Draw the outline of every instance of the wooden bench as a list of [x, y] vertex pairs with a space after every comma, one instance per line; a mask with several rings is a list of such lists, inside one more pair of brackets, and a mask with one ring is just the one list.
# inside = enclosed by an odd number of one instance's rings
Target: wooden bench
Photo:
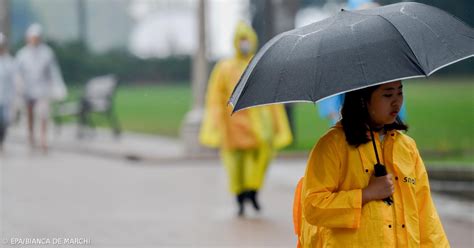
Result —
[[71, 116], [76, 118], [78, 123], [78, 138], [83, 138], [87, 130], [94, 130], [95, 126], [92, 116], [97, 114], [105, 116], [115, 136], [119, 136], [121, 132], [120, 124], [114, 109], [114, 98], [117, 87], [117, 78], [113, 75], [105, 75], [90, 79], [86, 84], [80, 99], [73, 101], [69, 101], [58, 104], [54, 109], [53, 114], [53, 118], [58, 131], [65, 118], [71, 117]]

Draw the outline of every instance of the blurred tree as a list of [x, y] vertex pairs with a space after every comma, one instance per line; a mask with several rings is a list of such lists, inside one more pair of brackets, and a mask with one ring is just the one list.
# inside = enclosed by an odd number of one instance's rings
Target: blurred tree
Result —
[[111, 51], [104, 54], [97, 54], [90, 52], [88, 48], [81, 42], [73, 42], [60, 45], [53, 42], [48, 42], [56, 52], [64, 77], [67, 83], [83, 83], [92, 77], [110, 73], [117, 75], [122, 82], [162, 83], [163, 82], [189, 82], [190, 78], [191, 64], [191, 58], [186, 56], [180, 57], [172, 57], [164, 59], [141, 59], [127, 52], [120, 50]]
[[[256, 31], [259, 39], [259, 48], [265, 43], [278, 34], [295, 28], [295, 20], [296, 14], [300, 7], [300, 0], [275, 1], [273, 0], [251, 0], [251, 7], [254, 11], [252, 18], [252, 25]], [[287, 112], [292, 132], [296, 133], [294, 122], [292, 104], [285, 104], [285, 108]]]

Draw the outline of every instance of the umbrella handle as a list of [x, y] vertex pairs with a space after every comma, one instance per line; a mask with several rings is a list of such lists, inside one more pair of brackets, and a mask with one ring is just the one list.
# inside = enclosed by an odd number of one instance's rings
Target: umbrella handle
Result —
[[[374, 165], [374, 175], [377, 177], [379, 177], [387, 175], [386, 167], [383, 165], [379, 163], [378, 163]], [[393, 200], [392, 197], [388, 197], [382, 200], [389, 206], [393, 204]]]

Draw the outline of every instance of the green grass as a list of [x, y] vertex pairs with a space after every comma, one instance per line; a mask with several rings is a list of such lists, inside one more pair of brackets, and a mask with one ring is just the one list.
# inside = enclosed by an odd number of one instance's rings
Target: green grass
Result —
[[456, 84], [444, 84], [427, 81], [425, 82], [415, 82], [411, 84], [406, 84], [407, 89], [406, 100], [408, 115], [408, 121], [411, 126], [410, 132], [413, 132], [414, 138], [420, 139], [419, 143], [422, 147], [439, 150], [454, 149], [459, 149], [467, 147], [472, 147], [474, 134], [473, 124], [474, 118], [474, 82], [468, 82]]
[[116, 107], [123, 129], [128, 131], [158, 134], [177, 137], [179, 133], [181, 122], [191, 105], [191, 91], [189, 87], [183, 86], [148, 86], [146, 87], [123, 87], [119, 88], [116, 100]]
[[[190, 107], [191, 100], [191, 88], [180, 84], [174, 86], [170, 85], [162, 86], [136, 86], [138, 87], [123, 86], [118, 88], [115, 99], [115, 109], [122, 128], [125, 131], [152, 134], [157, 134], [174, 137], [178, 136], [182, 120]], [[108, 124], [102, 115], [94, 115], [93, 118], [95, 125], [108, 127]], [[69, 99], [77, 99], [80, 95], [81, 89], [75, 88], [71, 88]]]
[[[441, 80], [431, 80], [423, 82], [415, 82], [412, 84], [406, 84], [408, 88], [407, 100], [408, 122], [411, 127], [408, 134], [412, 136], [417, 142], [420, 149], [425, 150], [437, 151], [438, 153], [447, 155], [437, 158], [444, 160], [458, 160], [474, 162], [474, 79], [470, 78], [452, 82]], [[426, 85], [430, 87], [423, 87]]]
[[[409, 126], [409, 130], [407, 134], [415, 139], [420, 150], [424, 151], [429, 160], [451, 160], [469, 162], [474, 162], [474, 84], [474, 79], [464, 78], [451, 79], [433, 78], [429, 79], [415, 79], [404, 82], [405, 101], [407, 108], [407, 122]], [[328, 122], [320, 118], [313, 104], [300, 104], [295, 107], [295, 113], [297, 136], [296, 144], [290, 149], [303, 150], [312, 146], [319, 137], [325, 133], [329, 126]]]
[[[427, 151], [428, 160], [435, 160], [462, 161], [472, 164], [474, 160], [474, 130], [473, 126], [474, 116], [474, 80], [470, 78], [432, 78], [428, 80], [422, 79], [415, 79], [404, 82], [404, 91], [407, 108], [407, 122], [410, 127], [408, 134], [416, 140], [420, 150]], [[189, 87], [181, 84], [175, 86], [154, 86], [132, 87], [128, 86], [120, 87], [117, 94], [116, 103], [118, 114], [124, 130], [177, 137], [184, 117], [191, 105], [191, 91]], [[296, 142], [287, 150], [294, 151], [308, 151], [318, 139], [322, 135], [327, 131], [329, 124], [327, 120], [321, 119], [314, 104], [306, 103], [294, 104], [294, 114], [296, 133]]]

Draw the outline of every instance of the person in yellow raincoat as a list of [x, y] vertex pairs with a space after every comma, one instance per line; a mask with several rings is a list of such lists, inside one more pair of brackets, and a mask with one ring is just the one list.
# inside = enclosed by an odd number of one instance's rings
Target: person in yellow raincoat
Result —
[[[402, 83], [398, 81], [347, 93], [343, 104], [341, 121], [327, 132], [317, 143], [310, 154], [302, 186], [301, 198], [303, 219], [300, 227], [299, 246], [306, 247], [449, 247], [449, 243], [432, 200], [427, 173], [414, 140], [400, 131], [408, 129], [397, 117], [403, 102]], [[381, 165], [385, 165], [388, 175], [374, 178], [374, 166], [377, 162], [375, 152], [376, 148]], [[383, 200], [390, 196], [393, 202], [390, 206]]]
[[237, 26], [234, 37], [235, 57], [217, 62], [211, 74], [208, 85], [204, 118], [200, 133], [200, 142], [204, 145], [211, 147], [219, 147], [222, 160], [228, 174], [231, 192], [236, 195], [240, 216], [244, 214], [244, 202], [250, 200], [256, 210], [260, 209], [257, 197], [257, 192], [262, 186], [266, 170], [274, 154], [274, 150], [289, 145], [292, 141], [292, 136], [285, 111], [283, 105], [271, 105], [242, 110], [231, 115], [232, 109], [228, 102], [231, 94], [241, 75], [257, 49], [257, 36], [253, 29], [241, 21]]

